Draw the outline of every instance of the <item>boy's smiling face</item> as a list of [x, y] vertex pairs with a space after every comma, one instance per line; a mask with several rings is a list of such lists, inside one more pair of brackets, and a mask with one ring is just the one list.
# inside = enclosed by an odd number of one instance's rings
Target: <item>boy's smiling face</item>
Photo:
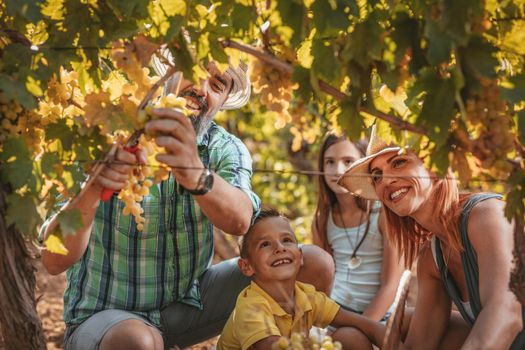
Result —
[[302, 253], [298, 245], [293, 231], [288, 220], [281, 216], [265, 218], [256, 223], [249, 234], [247, 257], [239, 259], [239, 266], [242, 272], [247, 276], [251, 277], [258, 285], [274, 281], [284, 281], [293, 279], [294, 281], [302, 263]]

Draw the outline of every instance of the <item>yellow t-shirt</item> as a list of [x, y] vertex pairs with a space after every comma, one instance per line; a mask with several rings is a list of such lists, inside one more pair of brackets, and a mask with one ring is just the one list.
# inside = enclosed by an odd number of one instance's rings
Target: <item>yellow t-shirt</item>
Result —
[[237, 299], [236, 305], [225, 326], [217, 345], [217, 350], [230, 350], [247, 349], [255, 343], [270, 336], [290, 336], [292, 332], [302, 332], [309, 331], [312, 326], [325, 327], [331, 323], [339, 309], [339, 305], [327, 297], [324, 293], [316, 291], [314, 287], [308, 284], [296, 282], [295, 289], [295, 313], [293, 317], [285, 312], [268, 294], [252, 281], [250, 285], [241, 292]]

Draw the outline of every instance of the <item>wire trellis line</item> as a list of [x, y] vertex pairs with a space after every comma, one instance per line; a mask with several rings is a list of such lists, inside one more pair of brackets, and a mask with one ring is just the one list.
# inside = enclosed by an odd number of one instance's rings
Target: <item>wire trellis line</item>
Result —
[[[285, 175], [323, 176], [337, 176], [338, 174], [329, 173], [320, 171], [312, 170], [275, 169], [261, 168], [252, 168], [252, 173], [261, 173]], [[147, 166], [153, 168], [159, 168], [163, 166], [155, 164], [144, 163], [140, 164], [114, 160], [107, 161], [97, 160], [66, 160], [70, 163], [90, 163], [97, 164], [101, 163], [110, 164], [136, 166], [136, 167]], [[413, 178], [422, 179], [432, 179], [436, 177], [434, 176], [392, 175], [383, 174], [381, 178], [415, 179]], [[472, 178], [469, 182], [484, 183], [509, 183], [508, 179], [488, 179]], [[338, 176], [346, 177], [363, 178], [374, 177], [374, 175], [360, 173], [362, 174], [344, 174]], [[170, 168], [174, 169], [193, 170], [204, 170], [204, 167], [175, 166]], [[440, 179], [457, 180], [457, 177], [451, 176], [439, 177]], [[209, 169], [213, 171], [217, 169]]]

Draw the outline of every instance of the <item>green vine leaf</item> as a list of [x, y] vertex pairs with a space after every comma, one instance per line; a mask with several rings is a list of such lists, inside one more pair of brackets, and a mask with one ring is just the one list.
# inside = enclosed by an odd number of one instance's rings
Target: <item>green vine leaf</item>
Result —
[[32, 195], [28, 194], [23, 196], [16, 193], [12, 193], [7, 198], [7, 205], [6, 220], [8, 225], [14, 224], [20, 232], [27, 236], [36, 237], [36, 226], [42, 222], [36, 208], [36, 200]]
[[2, 170], [0, 173], [1, 178], [11, 184], [13, 190], [17, 190], [29, 184], [34, 184], [32, 171], [33, 169], [33, 161], [24, 139], [22, 137], [12, 136], [7, 139], [3, 146], [3, 152], [0, 153], [0, 162], [2, 165]]
[[57, 219], [60, 226], [60, 230], [62, 234], [67, 235], [75, 233], [78, 230], [83, 227], [82, 216], [80, 210], [76, 209], [66, 210], [62, 211], [57, 215]]

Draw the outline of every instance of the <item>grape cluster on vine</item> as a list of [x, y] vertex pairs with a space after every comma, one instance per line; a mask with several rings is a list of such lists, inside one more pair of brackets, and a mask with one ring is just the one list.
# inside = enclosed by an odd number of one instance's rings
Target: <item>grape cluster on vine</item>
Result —
[[[170, 169], [164, 164], [156, 161], [155, 156], [162, 151], [156, 144], [152, 135], [142, 135], [139, 141], [139, 146], [146, 154], [148, 161], [148, 165], [140, 165], [132, 169], [129, 174], [124, 187], [117, 197], [125, 203], [123, 214], [127, 216], [131, 214], [135, 219], [137, 230], [143, 231], [145, 219], [142, 215], [144, 211], [140, 204], [144, 196], [149, 195], [149, 188], [153, 185], [168, 179]], [[168, 94], [160, 98], [154, 105], [150, 105], [143, 109], [137, 112], [134, 118], [142, 127], [150, 120], [156, 118], [152, 111], [153, 107], [175, 108], [183, 111], [186, 103], [185, 99], [172, 94]]]
[[252, 58], [250, 64], [251, 71], [250, 78], [254, 92], [260, 94], [260, 102], [265, 105], [268, 110], [277, 112], [282, 115], [286, 124], [291, 121], [288, 111], [293, 94], [293, 90], [298, 88], [297, 83], [293, 82], [291, 78], [291, 74], [281, 71], [270, 65], [263, 62], [256, 58]]
[[510, 165], [506, 162], [507, 154], [513, 150], [515, 138], [511, 129], [512, 121], [509, 114], [507, 103], [500, 98], [499, 89], [496, 80], [491, 80], [485, 79], [481, 81], [482, 87], [481, 91], [466, 101], [466, 111], [467, 117], [470, 123], [475, 129], [474, 133], [475, 137], [472, 143], [472, 154], [481, 161], [484, 168], [494, 168], [501, 171], [506, 172], [510, 171]]
[[9, 101], [0, 93], [0, 118], [1, 122], [0, 127], [0, 143], [4, 142], [9, 135], [22, 135], [27, 145], [28, 149], [37, 153], [41, 153], [41, 147], [40, 143], [43, 135], [43, 130], [42, 119], [35, 111], [24, 109], [21, 105], [14, 101]]
[[272, 344], [272, 350], [342, 350], [342, 344], [337, 341], [334, 342], [332, 338], [329, 336], [320, 337], [314, 334], [307, 336], [301, 333], [295, 332], [292, 333], [290, 338], [284, 337], [280, 337], [277, 341]]

